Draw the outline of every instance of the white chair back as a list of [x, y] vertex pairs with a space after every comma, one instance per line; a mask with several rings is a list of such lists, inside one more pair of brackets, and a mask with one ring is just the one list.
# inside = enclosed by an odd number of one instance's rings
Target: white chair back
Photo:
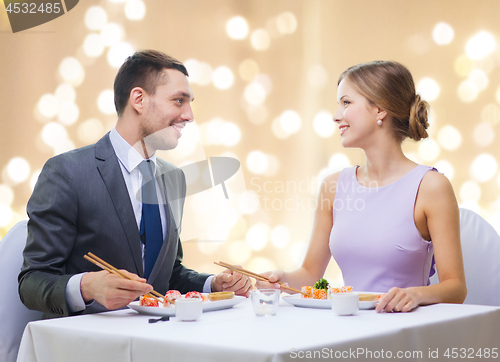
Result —
[[[483, 305], [500, 306], [500, 236], [496, 231], [486, 220], [476, 213], [470, 210], [460, 208], [460, 230], [465, 273], [468, 292], [464, 304], [476, 304]], [[431, 284], [435, 284], [439, 282], [437, 272], [431, 279]]]
[[19, 297], [18, 290], [18, 275], [22, 266], [23, 258], [22, 253], [26, 244], [27, 234], [27, 221], [23, 220], [16, 224], [4, 237], [0, 242], [0, 275], [2, 280], [0, 290], [0, 361], [11, 362], [16, 362], [19, 346], [23, 332], [28, 322], [42, 318], [42, 312], [29, 310], [22, 303]]

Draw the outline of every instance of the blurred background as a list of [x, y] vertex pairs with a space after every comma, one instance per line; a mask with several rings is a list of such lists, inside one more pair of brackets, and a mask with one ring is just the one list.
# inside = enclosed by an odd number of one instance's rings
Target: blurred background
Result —
[[[38, 175], [47, 159], [64, 151], [94, 143], [113, 127], [116, 121], [112, 89], [114, 77], [125, 57], [137, 50], [152, 48], [168, 53], [186, 64], [195, 98], [193, 106], [196, 121], [187, 127], [178, 149], [161, 156], [179, 165], [200, 161], [205, 157], [227, 156], [237, 158], [241, 163], [236, 187], [228, 180], [229, 195], [234, 190], [232, 217], [208, 234], [184, 237], [185, 264], [200, 271], [220, 272], [212, 262], [222, 260], [258, 272], [276, 268], [290, 270], [300, 265], [309, 242], [319, 183], [324, 176], [348, 166], [365, 163], [362, 151], [341, 148], [339, 132], [331, 119], [336, 110], [336, 84], [338, 75], [350, 65], [380, 59], [397, 61], [406, 65], [413, 74], [418, 91], [431, 105], [430, 138], [420, 142], [406, 140], [402, 146], [411, 160], [438, 168], [452, 181], [460, 206], [479, 212], [500, 232], [500, 150], [497, 136], [500, 131], [500, 2], [496, 0], [460, 0], [420, 1], [380, 0], [375, 1], [301, 0], [185, 0], [181, 1], [109, 0], [85, 0], [63, 16], [43, 25], [15, 34], [11, 31], [4, 5], [0, 5], [0, 238], [18, 221], [27, 217], [25, 209]], [[211, 209], [192, 206], [188, 197], [184, 226], [200, 223]], [[332, 261], [326, 275], [332, 284], [342, 285], [341, 273]], [[223, 200], [222, 188], [216, 185], [219, 197]]]

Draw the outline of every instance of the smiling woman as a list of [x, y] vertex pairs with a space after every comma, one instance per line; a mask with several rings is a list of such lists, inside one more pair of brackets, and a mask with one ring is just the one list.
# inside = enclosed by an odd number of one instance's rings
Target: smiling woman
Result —
[[[276, 271], [265, 274], [273, 282], [286, 282], [297, 288], [303, 285], [310, 285], [323, 276], [331, 254], [340, 266], [346, 285], [353, 286], [354, 290], [386, 293], [376, 306], [377, 311], [410, 311], [419, 305], [446, 302], [462, 303], [466, 294], [465, 280], [461, 252], [457, 203], [450, 182], [432, 167], [418, 165], [404, 155], [401, 145], [403, 139], [409, 137], [417, 140], [427, 137], [427, 103], [416, 94], [413, 79], [409, 71], [398, 62], [378, 61], [351, 67], [339, 76], [337, 95], [339, 106], [333, 120], [338, 123], [343, 146], [361, 148], [365, 153], [366, 165], [350, 167], [327, 177], [321, 187], [320, 198], [330, 200], [328, 204], [321, 203], [316, 212], [316, 219], [308, 251], [301, 268], [291, 272]], [[434, 258], [440, 277], [440, 284], [430, 286], [429, 278], [434, 272]], [[258, 286], [264, 288], [277, 285], [258, 281]]]

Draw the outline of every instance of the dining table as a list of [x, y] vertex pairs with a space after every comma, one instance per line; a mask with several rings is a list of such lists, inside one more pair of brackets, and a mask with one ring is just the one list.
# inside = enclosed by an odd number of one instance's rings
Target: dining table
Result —
[[197, 321], [180, 321], [174, 316], [167, 321], [149, 322], [154, 316], [141, 314], [131, 309], [30, 322], [26, 327], [19, 350], [18, 362], [77, 362], [81, 361], [108, 362], [166, 361], [229, 362], [350, 360], [371, 361], [391, 360], [410, 361], [448, 361], [469, 360], [493, 361], [500, 360], [500, 307], [457, 304], [438, 304], [419, 307], [408, 313], [377, 313], [374, 309], [360, 310], [353, 315], [339, 316], [330, 309], [296, 307], [281, 299], [276, 315], [264, 317], [255, 316], [250, 299], [242, 298], [241, 302], [230, 308], [204, 312]]

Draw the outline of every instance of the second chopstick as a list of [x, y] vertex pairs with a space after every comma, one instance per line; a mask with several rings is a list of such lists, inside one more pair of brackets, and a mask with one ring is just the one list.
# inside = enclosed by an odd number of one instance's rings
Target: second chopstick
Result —
[[[224, 262], [214, 262], [215, 264], [226, 268], [237, 272], [241, 274], [246, 275], [253, 278], [261, 281], [265, 281], [270, 282], [268, 278], [264, 276], [244, 269]], [[279, 284], [282, 289], [286, 289], [292, 291], [296, 293], [300, 293], [304, 295], [309, 295], [295, 288], [287, 286], [285, 283], [278, 282], [277, 284]]]

